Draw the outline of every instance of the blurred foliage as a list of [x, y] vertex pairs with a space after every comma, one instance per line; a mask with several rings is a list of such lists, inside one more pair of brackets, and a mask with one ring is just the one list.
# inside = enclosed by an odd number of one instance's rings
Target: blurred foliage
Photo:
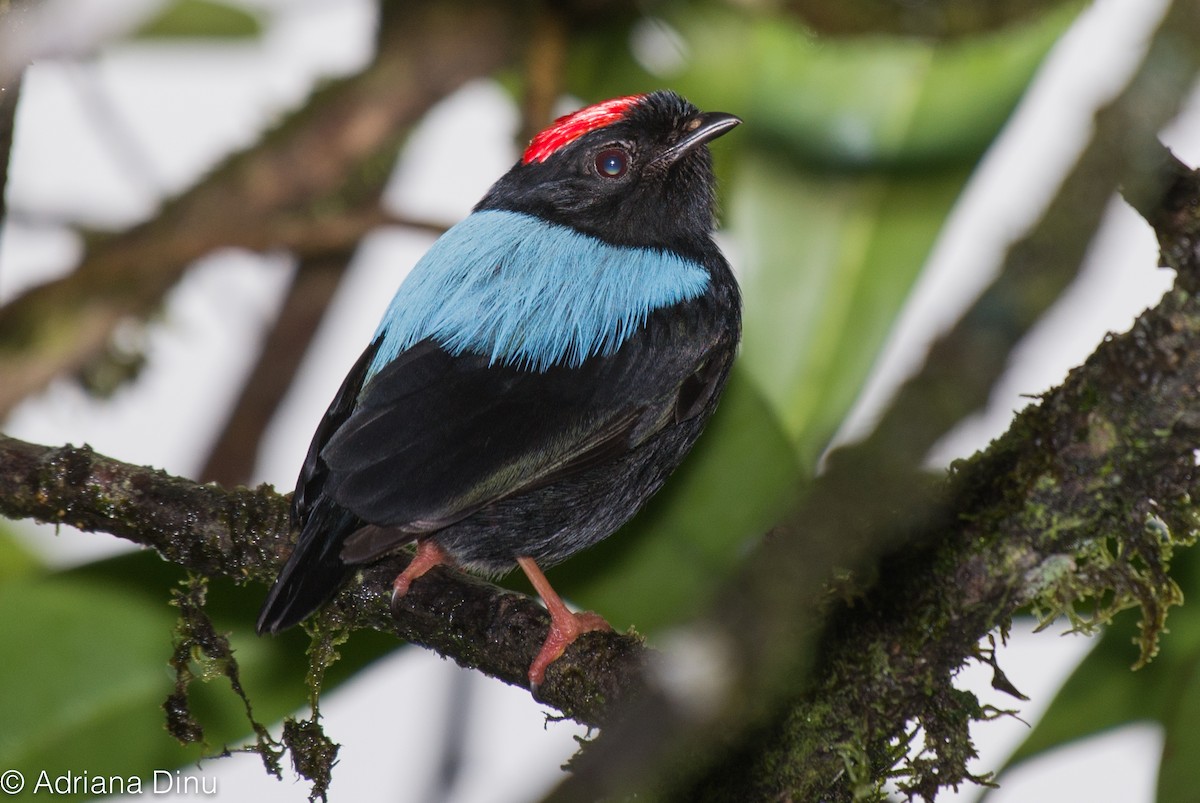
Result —
[[886, 32], [936, 38], [949, 38], [978, 33], [1016, 23], [1020, 20], [1045, 12], [1056, 5], [1070, 4], [1079, 7], [1077, 0], [964, 0], [925, 0], [921, 3], [899, 2], [892, 0], [845, 0], [836, 4], [824, 0], [785, 0], [781, 5], [799, 15], [815, 30], [823, 34], [841, 35]]
[[966, 167], [948, 167], [942, 172], [896, 175], [879, 172], [852, 175], [808, 172], [786, 159], [766, 153], [748, 153], [736, 173], [730, 218], [739, 243], [744, 243], [746, 313], [742, 365], [753, 376], [794, 445], [802, 465], [809, 473], [853, 402], [941, 227], [970, 172]]
[[4, 689], [21, 689], [21, 694], [7, 693], [0, 700], [0, 714], [5, 724], [0, 740], [0, 761], [23, 772], [32, 781], [42, 769], [52, 776], [86, 766], [93, 773], [129, 775], [142, 769], [169, 766], [171, 742], [163, 738], [159, 707], [163, 685], [161, 637], [172, 621], [168, 609], [144, 604], [144, 598], [99, 584], [52, 582], [43, 577], [30, 580], [9, 582], [0, 587], [0, 636], [6, 644], [37, 644], [36, 650], [7, 650], [2, 670]]
[[[723, 185], [724, 214], [745, 295], [745, 344], [724, 401], [696, 452], [659, 497], [622, 533], [555, 571], [551, 580], [576, 601], [650, 635], [696, 611], [741, 552], [796, 498], [853, 402], [951, 209], [980, 157], [1008, 119], [1045, 54], [1071, 21], [1072, 6], [996, 31], [942, 43], [878, 35], [828, 41], [815, 38], [787, 13], [674, 4], [661, 8], [662, 17], [572, 33], [564, 89], [585, 101], [670, 85], [704, 108], [737, 112], [748, 124], [714, 146]], [[168, 669], [174, 614], [167, 601], [182, 572], [144, 552], [54, 573], [0, 532], [0, 644], [38, 644], [37, 650], [5, 650], [0, 681], [0, 766], [24, 770], [87, 769], [94, 774], [136, 775], [197, 760], [198, 749], [180, 747], [164, 735], [161, 705], [173, 687]], [[1200, 713], [1200, 613], [1187, 606], [1174, 615], [1162, 657], [1140, 674], [1130, 674], [1129, 624], [1115, 626], [1069, 681], [1015, 760], [1105, 728], [1142, 718], [1162, 722], [1168, 735], [1160, 786], [1163, 801], [1191, 800], [1200, 781], [1190, 756], [1200, 745], [1193, 722]], [[229, 631], [257, 720], [274, 723], [305, 699], [302, 632], [262, 640], [252, 634], [262, 590], [214, 582], [207, 608], [220, 630]], [[255, 14], [225, 3], [179, 0], [141, 27], [136, 37], [259, 38], [264, 25]], [[239, 743], [250, 730], [240, 703], [217, 679], [195, 691], [194, 714], [205, 729], [208, 752]], [[356, 633], [329, 674], [327, 690], [396, 645], [381, 635]], [[1196, 566], [1180, 585], [1196, 588]]]
[[[17, 577], [6, 572], [0, 583], [0, 643], [37, 645], [36, 649], [7, 649], [0, 665], [0, 688], [21, 692], [0, 694], [0, 765], [21, 771], [32, 780], [44, 769], [50, 776], [85, 769], [93, 775], [141, 776], [147, 789], [154, 769], [191, 765], [202, 757], [242, 745], [251, 729], [242, 703], [221, 675], [193, 683], [189, 695], [192, 713], [205, 730], [201, 745], [182, 746], [166, 734], [163, 704], [174, 687], [169, 662], [176, 611], [169, 603], [172, 589], [183, 579], [184, 571], [145, 550], [60, 572], [29, 568]], [[261, 590], [216, 580], [211, 584], [206, 608], [219, 632], [229, 633], [256, 719], [270, 724], [299, 709], [307, 698], [305, 650], [308, 640], [301, 629], [276, 638], [260, 639], [253, 634], [253, 613], [261, 601]], [[330, 670], [329, 684], [333, 687], [396, 646], [393, 638], [362, 632], [341, 649], [342, 660]], [[0, 535], [0, 555], [7, 557], [19, 550], [10, 537]], [[85, 795], [63, 799], [91, 799]]]
[[31, 552], [16, 538], [9, 533], [4, 526], [6, 522], [0, 518], [0, 587], [6, 583], [18, 581], [27, 576], [38, 573], [42, 566], [41, 562], [36, 555]]
[[[700, 446], [659, 497], [621, 533], [554, 572], [552, 579], [580, 603], [647, 632], [696, 610], [740, 554], [791, 502], [851, 407], [948, 214], [976, 164], [1021, 97], [1043, 56], [1071, 20], [1063, 11], [1009, 29], [947, 44], [884, 36], [820, 42], [805, 31], [794, 17], [674, 5], [628, 29], [590, 31], [572, 44], [567, 71], [570, 91], [587, 101], [670, 85], [702, 108], [737, 112], [748, 123], [713, 146], [722, 185], [725, 228], [731, 235], [745, 303], [743, 347], [730, 389]], [[646, 66], [648, 48], [670, 63], [666, 80]]]
[[137, 29], [133, 36], [140, 39], [248, 39], [260, 37], [263, 31], [262, 23], [256, 14], [247, 11], [244, 7], [210, 0], [176, 0], [167, 4], [157, 15], [150, 18]]

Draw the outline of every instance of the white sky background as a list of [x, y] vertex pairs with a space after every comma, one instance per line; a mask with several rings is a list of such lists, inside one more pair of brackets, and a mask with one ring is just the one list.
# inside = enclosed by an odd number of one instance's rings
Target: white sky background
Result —
[[[301, 102], [314, 80], [361, 67], [370, 51], [373, 19], [369, 0], [276, 1], [265, 40], [251, 45], [135, 45], [105, 51], [92, 71], [47, 61], [29, 70], [21, 102], [7, 198], [20, 215], [0, 232], [0, 301], [73, 265], [80, 243], [67, 230], [33, 220], [80, 219], [103, 226], [125, 226], [152, 214], [161, 198], [185, 187], [229, 150], [245, 146], [285, 110]], [[65, 381], [20, 408], [5, 427], [12, 435], [43, 443], [88, 442], [103, 454], [193, 475], [253, 357], [243, 345], [259, 337], [272, 318], [291, 267], [287, 257], [222, 252], [195, 266], [171, 297], [149, 340], [147, 372], [109, 403], [96, 402]], [[987, 283], [996, 254], [1032, 220], [1029, 198], [1049, 197], [1075, 151], [1063, 148], [1064, 132], [1086, 134], [1092, 106], [1119, 88], [1162, 2], [1101, 0], [1060, 46], [1000, 143], [990, 153], [955, 214], [845, 435], [861, 431], [937, 328], [948, 325], [972, 293]], [[524, 692], [459, 669], [424, 650], [406, 649], [372, 667], [357, 681], [322, 700], [326, 729], [343, 746], [332, 790], [333, 800], [430, 800], [445, 714], [451, 696], [469, 695], [465, 768], [448, 801], [519, 801], [534, 799], [554, 780], [582, 730], [566, 723], [545, 723], [545, 711]], [[1170, 272], [1155, 269], [1156, 245], [1148, 226], [1117, 201], [1092, 249], [1086, 275], [1021, 348], [985, 415], [960, 428], [937, 448], [937, 462], [969, 453], [1006, 429], [1010, 415], [1084, 359], [1108, 330], [1122, 331], [1170, 285]], [[292, 392], [267, 437], [257, 479], [290, 488], [314, 426], [408, 267], [428, 246], [430, 237], [386, 230], [373, 236], [357, 256]], [[387, 197], [398, 210], [449, 222], [460, 218], [515, 158], [516, 112], [498, 87], [482, 81], [468, 86], [429, 116], [401, 159]], [[1129, 727], [1045, 757], [1009, 777], [988, 803], [1152, 800], [1160, 737], [1152, 726]], [[1063, 677], [1087, 650], [1087, 639], [1040, 634], [1020, 625], [999, 660], [1012, 682], [1033, 700], [1019, 707], [1025, 720], [1034, 721]], [[202, 772], [219, 776], [220, 799], [305, 800], [307, 785], [268, 779], [254, 756], [206, 763]], [[58, 564], [69, 564], [127, 548], [119, 539], [70, 532], [52, 540], [35, 527], [23, 527], [32, 545]], [[982, 770], [1001, 762], [1027, 731], [1019, 721], [1004, 720], [977, 727]], [[112, 103], [134, 146], [123, 156], [98, 134], [84, 98], [98, 91]], [[1186, 163], [1200, 163], [1200, 109], [1195, 105], [1165, 138]], [[990, 690], [990, 670], [964, 671], [962, 682], [1002, 709], [1016, 702]], [[939, 799], [974, 800], [976, 789]], [[148, 0], [123, 0], [134, 9]]]

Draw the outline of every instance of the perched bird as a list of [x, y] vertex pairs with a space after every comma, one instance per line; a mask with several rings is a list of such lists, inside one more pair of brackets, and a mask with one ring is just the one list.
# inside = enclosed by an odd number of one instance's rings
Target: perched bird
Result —
[[703, 113], [673, 92], [660, 91], [601, 102], [560, 118], [532, 140], [519, 162], [497, 181], [469, 215], [435, 242], [398, 289], [370, 344], [349, 372], [314, 435], [291, 502], [299, 540], [264, 603], [257, 625], [259, 633], [281, 631], [308, 616], [334, 593], [352, 568], [415, 542], [416, 558], [394, 581], [398, 597], [430, 567], [443, 563], [490, 575], [521, 566], [547, 606], [552, 622], [547, 641], [528, 672], [532, 685], [581, 632], [609, 627], [596, 613], [570, 613], [540, 571], [605, 538], [634, 515], [682, 461], [715, 408], [740, 336], [740, 294], [728, 264], [714, 242], [714, 178], [707, 144], [742, 122], [730, 113]]

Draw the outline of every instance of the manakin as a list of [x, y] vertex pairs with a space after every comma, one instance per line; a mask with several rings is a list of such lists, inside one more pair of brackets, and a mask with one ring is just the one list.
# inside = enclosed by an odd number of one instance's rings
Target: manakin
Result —
[[659, 489], [690, 450], [718, 403], [740, 336], [740, 295], [729, 265], [714, 242], [714, 178], [707, 144], [742, 122], [731, 114], [701, 111], [670, 91], [607, 100], [565, 116], [534, 138], [518, 163], [497, 181], [469, 215], [435, 242], [399, 288], [368, 347], [350, 370], [314, 435], [297, 482], [291, 512], [300, 536], [259, 614], [258, 632], [277, 632], [306, 618], [333, 594], [353, 567], [415, 543], [417, 556], [394, 582], [399, 596], [430, 567], [443, 563], [491, 575], [521, 566], [543, 599], [553, 619], [549, 635], [528, 673], [532, 685], [581, 632], [608, 626], [597, 614], [569, 612], [538, 568], [555, 564], [615, 532]]

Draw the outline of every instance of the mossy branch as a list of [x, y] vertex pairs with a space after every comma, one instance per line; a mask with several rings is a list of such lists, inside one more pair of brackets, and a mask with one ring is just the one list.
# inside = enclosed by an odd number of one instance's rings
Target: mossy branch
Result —
[[[1080, 600], [1111, 593], [1100, 616], [1132, 603], [1144, 611], [1142, 658], [1152, 653], [1165, 609], [1179, 599], [1167, 573], [1172, 548], [1191, 542], [1197, 531], [1195, 447], [1200, 430], [1200, 320], [1196, 176], [1179, 180], [1152, 212], [1166, 259], [1179, 273], [1177, 288], [1125, 335], [1112, 337], [1058, 389], [1017, 418], [1010, 432], [979, 457], [956, 466], [948, 481], [931, 480], [912, 467], [946, 420], [920, 417], [926, 428], [884, 426], [904, 442], [879, 442], [874, 452], [842, 453], [805, 499], [804, 514], [773, 532], [708, 618], [683, 634], [707, 661], [719, 696], [690, 698], [632, 638], [603, 633], [585, 635], [548, 674], [540, 697], [583, 723], [611, 723], [559, 799], [595, 798], [610, 780], [663, 789], [680, 799], [778, 797], [839, 800], [872, 795], [905, 752], [908, 721], [920, 722], [933, 751], [912, 758], [904, 782], [918, 795], [968, 777], [968, 724], [987, 713], [947, 679], [970, 656], [987, 661], [978, 640], [1024, 604], [1089, 625], [1077, 613]], [[158, 550], [164, 558], [206, 576], [228, 576], [240, 582], [269, 582], [290, 547], [285, 498], [268, 488], [225, 490], [112, 460], [83, 447], [43, 447], [0, 436], [0, 513], [110, 532]], [[402, 558], [366, 568], [322, 615], [331, 632], [371, 628], [395, 634], [519, 686], [548, 623], [539, 606], [524, 597], [439, 569], [422, 579], [394, 610], [389, 607], [389, 587]], [[830, 566], [854, 567], [854, 603], [823, 620]], [[939, 398], [954, 398], [962, 389], [945, 378], [978, 363], [973, 351], [952, 343], [942, 355], [952, 370], [929, 377]], [[1116, 175], [1108, 169], [1099, 185], [1083, 185], [1078, 196], [1097, 217]], [[1032, 240], [1019, 258], [1042, 258], [1063, 240]], [[867, 535], [902, 551], [879, 563]], [[1032, 269], [1001, 291], [1026, 289], [1042, 274]], [[734, 722], [715, 739], [696, 723]], [[803, 594], [762, 579], [783, 576]], [[900, 456], [899, 467], [863, 457]], [[1196, 14], [1193, 4], [1176, 3], [1177, 14]], [[1123, 120], [1113, 117], [1106, 125], [1127, 134]], [[780, 611], [767, 618], [757, 614], [776, 602]], [[1094, 224], [1069, 216], [1088, 233]], [[1134, 164], [1125, 176], [1148, 173]], [[1184, 43], [1196, 27], [1184, 23]]]
[[[1200, 480], [1195, 449], [1200, 437], [1200, 252], [1193, 247], [1187, 268], [1170, 292], [1127, 333], [1111, 336], [1060, 386], [1018, 415], [1009, 431], [973, 459], [956, 463], [945, 479], [894, 473], [883, 486], [859, 463], [861, 485], [846, 480], [849, 462], [812, 490], [804, 513], [777, 529], [702, 623], [688, 631], [693, 648], [702, 645], [698, 662], [723, 670], [722, 705], [709, 712], [680, 697], [680, 690], [661, 680], [622, 714], [576, 762], [575, 773], [549, 800], [570, 801], [652, 787], [662, 800], [883, 800], [882, 782], [890, 777], [919, 797], [931, 799], [939, 788], [972, 780], [970, 724], [996, 714], [951, 682], [959, 668], [972, 658], [994, 666], [998, 689], [1011, 688], [981, 640], [1026, 607], [1047, 621], [1064, 615], [1075, 629], [1094, 629], [1124, 607], [1141, 608], [1141, 641], [1130, 649], [1131, 666], [1154, 655], [1169, 607], [1182, 601], [1169, 572], [1173, 552], [1200, 537]], [[881, 529], [892, 553], [859, 563], [850, 580], [812, 584], [835, 557], [848, 554], [844, 540], [866, 525]], [[1178, 238], [1195, 242], [1200, 232], [1200, 194], [1177, 205]], [[914, 722], [924, 731], [924, 752], [907, 755]], [[772, 603], [756, 621], [745, 605]], [[1198, 173], [1181, 176], [1178, 186], [1200, 186]], [[780, 555], [791, 550], [809, 560], [784, 563]], [[790, 577], [789, 591], [778, 591], [782, 573]], [[807, 587], [807, 609], [793, 598]], [[775, 662], [774, 684], [762, 665]]]
[[[83, 530], [110, 533], [156, 550], [164, 559], [204, 576], [269, 584], [291, 548], [286, 498], [267, 486], [229, 490], [110, 459], [84, 446], [45, 447], [0, 435], [0, 515], [69, 524]], [[518, 686], [527, 686], [526, 672], [545, 635], [550, 619], [534, 600], [453, 572], [437, 570], [424, 577], [392, 611], [389, 607], [391, 582], [405, 562], [402, 557], [368, 567], [324, 612], [328, 629], [376, 629], [431, 648], [469, 668], [475, 668]], [[637, 675], [643, 651], [636, 638], [599, 632], [581, 640], [549, 672], [538, 693], [539, 699], [586, 724], [599, 725], [609, 704], [623, 696]]]
[[[1167, 572], [1171, 548], [1195, 538], [1200, 481], [1193, 452], [1200, 433], [1200, 299], [1195, 290], [1200, 272], [1194, 250], [1176, 288], [1124, 335], [1110, 337], [1064, 384], [1018, 417], [1009, 433], [974, 460], [957, 465], [946, 483], [919, 478], [896, 494], [921, 508], [916, 491], [941, 499], [947, 509], [909, 527], [913, 542], [879, 569], [880, 582], [827, 629], [817, 687], [796, 701], [784, 721], [759, 732], [768, 742], [747, 742], [729, 782], [807, 777], [824, 767], [827, 781], [845, 791], [851, 765], [877, 780], [895, 758], [895, 747], [867, 739], [860, 712], [882, 706], [893, 729], [910, 716], [943, 726], [955, 739], [980, 712], [973, 701], [941, 683], [965, 657], [978, 656], [977, 639], [1025, 604], [1036, 603], [1048, 614], [1074, 611], [1077, 601], [1115, 589], [1109, 609], [1136, 603], [1146, 612], [1143, 651], [1151, 653], [1164, 609], [1177, 600]], [[43, 447], [0, 435], [0, 514], [108, 532], [156, 549], [164, 558], [206, 576], [227, 576], [239, 582], [269, 583], [290, 546], [286, 498], [267, 488], [226, 490], [109, 459], [85, 447]], [[374, 628], [430, 647], [458, 661], [519, 686], [549, 622], [538, 604], [527, 598], [439, 568], [421, 580], [393, 612], [388, 590], [402, 558], [368, 567], [324, 614], [331, 629]], [[642, 686], [646, 654], [635, 638], [598, 632], [582, 638], [549, 672], [539, 697], [584, 723], [601, 724]], [[1188, 173], [1169, 192], [1174, 232], [1159, 230], [1172, 243], [1196, 239], [1200, 229], [1200, 198], [1183, 190], [1200, 184]], [[738, 696], [731, 702], [754, 709], [763, 706], [763, 698]], [[708, 753], [711, 764], [728, 773], [730, 756]], [[804, 535], [785, 526], [772, 539], [792, 541]], [[815, 608], [796, 632], [816, 633]], [[654, 695], [640, 697], [642, 710], [656, 711]], [[759, 709], [760, 722], [772, 722], [771, 712]]]
[[[946, 506], [943, 512], [907, 527], [915, 541], [881, 566], [878, 584], [827, 628], [818, 686], [794, 702], [793, 714], [760, 734], [771, 738], [739, 753], [737, 781], [808, 777], [824, 768], [844, 792], [852, 765], [878, 779], [897, 749], [865, 738], [862, 710], [885, 706], [890, 728], [912, 716], [960, 736], [979, 711], [972, 698], [952, 694], [942, 681], [968, 656], [979, 656], [977, 640], [1023, 605], [1036, 604], [1045, 614], [1073, 613], [1084, 598], [1115, 590], [1106, 612], [1133, 603], [1145, 610], [1143, 654], [1150, 654], [1166, 607], [1178, 599], [1167, 572], [1171, 549], [1196, 537], [1200, 479], [1193, 450], [1200, 437], [1200, 270], [1194, 245], [1200, 235], [1200, 180], [1191, 172], [1178, 174], [1160, 210], [1163, 249], [1176, 255], [1178, 286], [1126, 334], [1111, 337], [1057, 389], [1017, 417], [1011, 430], [976, 459], [956, 465], [947, 483], [918, 479], [897, 494], [919, 509], [918, 490]], [[164, 558], [201, 574], [267, 584], [289, 549], [286, 499], [268, 488], [225, 490], [105, 458], [84, 447], [43, 447], [0, 436], [0, 513], [109, 532], [156, 549]], [[398, 560], [368, 567], [326, 612], [330, 628], [375, 628], [430, 647], [460, 662], [520, 686], [548, 621], [533, 600], [439, 569], [418, 583], [393, 613], [387, 594]], [[642, 683], [645, 652], [634, 639], [598, 632], [581, 639], [548, 674], [541, 699], [588, 724], [602, 723]], [[792, 526], [773, 533], [773, 540], [801, 539]], [[816, 610], [796, 632], [816, 632]], [[727, 773], [729, 756], [709, 757]], [[654, 711], [654, 696], [642, 700], [643, 709]], [[738, 705], [763, 705], [740, 696]]]
[[[940, 682], [977, 650], [978, 639], [1024, 605], [1035, 604], [1048, 615], [1074, 612], [1079, 601], [1114, 589], [1107, 611], [1134, 603], [1145, 610], [1143, 653], [1150, 654], [1166, 607], [1178, 600], [1167, 572], [1171, 549], [1194, 539], [1200, 526], [1200, 473], [1195, 470], [1194, 449], [1200, 435], [1200, 295], [1176, 288], [1124, 335], [1112, 337], [1060, 387], [1018, 417], [1009, 433], [976, 458], [956, 466], [947, 483], [923, 483], [948, 492], [949, 514], [932, 520], [908, 549], [882, 563], [877, 586], [828, 625], [816, 688], [799, 700], [782, 728], [762, 731], [770, 740], [740, 754], [730, 783], [792, 777], [828, 766], [846, 769], [850, 749], [876, 779], [893, 756], [863, 737], [861, 712], [869, 707], [962, 729], [982, 713], [970, 697], [954, 695]], [[157, 550], [164, 558], [205, 576], [267, 584], [290, 547], [286, 499], [268, 487], [228, 490], [103, 457], [85, 447], [44, 447], [0, 435], [0, 513], [109, 532]], [[534, 600], [440, 568], [421, 580], [393, 612], [388, 591], [402, 558], [368, 567], [323, 615], [330, 630], [373, 628], [425, 645], [459, 662], [520, 686], [549, 621]], [[647, 654], [635, 638], [596, 632], [581, 639], [548, 673], [539, 698], [587, 724], [602, 724], [642, 685]], [[710, 755], [713, 765], [729, 773], [728, 756]], [[772, 535], [779, 540], [803, 537], [785, 527]], [[825, 778], [846, 791], [837, 771]], [[643, 710], [655, 710], [652, 695], [642, 701]], [[762, 704], [738, 696], [738, 705]]]

